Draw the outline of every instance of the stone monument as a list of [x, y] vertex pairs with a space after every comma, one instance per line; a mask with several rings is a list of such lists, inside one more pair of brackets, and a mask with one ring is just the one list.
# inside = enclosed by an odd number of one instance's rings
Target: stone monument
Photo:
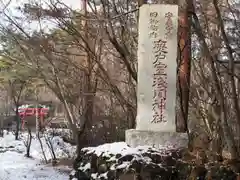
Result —
[[153, 146], [157, 148], [164, 146], [171, 146], [176, 148], [187, 147], [188, 142], [187, 133], [177, 133], [175, 120], [176, 116], [175, 108], [176, 102], [177, 80], [177, 63], [178, 35], [178, 5], [152, 4], [145, 4], [140, 7], [139, 24], [138, 56], [138, 74], [137, 97], [137, 106], [136, 129], [131, 129], [126, 131], [126, 143], [133, 147], [145, 145]]

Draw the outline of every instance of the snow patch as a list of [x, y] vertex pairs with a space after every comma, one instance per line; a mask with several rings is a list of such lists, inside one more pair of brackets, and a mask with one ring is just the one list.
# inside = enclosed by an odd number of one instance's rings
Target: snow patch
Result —
[[[61, 137], [57, 136], [52, 137], [48, 134], [44, 135], [47, 137], [52, 144], [57, 158], [65, 158], [74, 157], [76, 151], [76, 147], [64, 142]], [[26, 140], [28, 135], [27, 133], [22, 133], [20, 136], [20, 140], [15, 140], [15, 136], [10, 132], [8, 132], [4, 131], [4, 138], [0, 138], [0, 148], [8, 150], [9, 148], [13, 151], [20, 152], [25, 152], [26, 148], [24, 144], [24, 140]], [[36, 137], [36, 134], [32, 133], [33, 137], [30, 151], [30, 155], [34, 158], [39, 160], [43, 160], [43, 155], [39, 141]], [[51, 160], [52, 158], [51, 152], [47, 144], [45, 137], [41, 137], [41, 140], [43, 144], [43, 147], [47, 160]]]
[[[26, 149], [24, 144], [24, 140], [27, 136], [27, 133], [22, 133], [19, 140], [15, 140], [15, 136], [10, 132], [4, 131], [4, 137], [0, 137], [0, 180], [11, 180], [15, 179], [22, 180], [49, 180], [47, 179], [56, 180], [64, 180], [69, 179], [69, 175], [67, 174], [65, 170], [70, 171], [67, 167], [56, 168], [42, 164], [43, 157], [41, 147], [39, 141], [33, 132], [32, 146], [31, 144], [30, 154], [33, 158], [27, 158], [24, 156]], [[63, 142], [62, 138], [57, 136], [53, 137], [46, 134], [52, 144], [57, 158], [73, 157], [75, 154], [76, 148], [67, 143]], [[52, 159], [51, 152], [48, 147], [45, 138], [41, 137], [42, 142], [44, 151], [48, 160]]]
[[83, 148], [82, 151], [88, 153], [86, 154], [91, 154], [93, 153], [97, 155], [98, 157], [101, 156], [110, 157], [114, 160], [115, 157], [112, 157], [112, 155], [120, 154], [121, 156], [139, 154], [139, 155], [150, 150], [151, 150], [154, 152], [159, 153], [164, 152], [169, 149], [175, 149], [171, 146], [162, 146], [161, 148], [157, 149], [150, 146], [139, 146], [136, 148], [132, 148], [128, 146], [125, 142], [116, 142], [112, 143], [109, 143], [94, 147]]

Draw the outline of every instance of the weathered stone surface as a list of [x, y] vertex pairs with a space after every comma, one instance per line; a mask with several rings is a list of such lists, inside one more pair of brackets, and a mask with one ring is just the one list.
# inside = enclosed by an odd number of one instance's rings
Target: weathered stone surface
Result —
[[75, 170], [70, 176], [71, 180], [75, 178], [79, 180], [92, 180], [96, 179], [101, 180], [148, 180], [198, 180], [237, 180], [237, 172], [233, 170], [236, 169], [228, 165], [220, 164], [215, 162], [211, 163], [206, 163], [201, 165], [197, 165], [194, 159], [191, 161], [184, 161], [184, 158], [182, 156], [186, 154], [186, 150], [182, 149], [182, 150], [171, 149], [159, 150], [152, 148], [148, 148], [147, 150], [143, 150], [135, 151], [137, 153], [125, 154], [113, 154], [110, 156], [102, 154], [98, 155], [93, 151], [82, 151], [81, 156], [76, 163]]
[[140, 7], [139, 24], [138, 53], [138, 73], [137, 96], [137, 115], [136, 119], [137, 123], [136, 130], [154, 131], [167, 131], [174, 132], [176, 131], [175, 118], [176, 91], [177, 73], [177, 48], [178, 12], [178, 5], [158, 4], [145, 4]]
[[143, 131], [132, 129], [126, 131], [126, 135], [125, 136], [126, 140], [125, 140], [127, 144], [131, 147], [144, 146], [142, 145], [152, 146], [156, 148], [160, 148], [164, 146], [168, 146], [176, 148], [176, 149], [181, 148], [186, 148], [188, 145], [188, 137], [186, 133], [168, 132], [161, 132], [147, 131]]

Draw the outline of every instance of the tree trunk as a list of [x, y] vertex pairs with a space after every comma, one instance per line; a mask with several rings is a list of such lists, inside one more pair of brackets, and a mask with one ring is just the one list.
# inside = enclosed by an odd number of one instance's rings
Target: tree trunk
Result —
[[20, 123], [19, 110], [19, 106], [17, 103], [16, 105], [15, 115], [16, 127], [15, 140], [18, 140], [19, 138]]
[[44, 159], [46, 164], [47, 164], [47, 159], [45, 154], [45, 150], [44, 150], [42, 141], [40, 136], [40, 132], [36, 132], [38, 140], [39, 140], [40, 145]]
[[223, 136], [221, 125], [219, 121], [220, 120], [215, 120], [217, 121], [216, 126], [213, 132], [213, 135], [211, 145], [211, 152], [215, 153], [211, 156], [214, 156], [212, 157], [213, 159], [211, 160], [216, 161], [222, 160], [223, 144], [222, 138]]
[[235, 111], [237, 120], [238, 129], [237, 132], [239, 137], [240, 135], [240, 111], [238, 98], [235, 81], [235, 67], [234, 63], [233, 50], [231, 46], [225, 30], [223, 19], [221, 15], [220, 9], [217, 0], [213, 0], [213, 3], [216, 10], [218, 22], [219, 22], [220, 28], [224, 43], [226, 46], [227, 51], [229, 60], [228, 66], [228, 70], [229, 80], [231, 85], [231, 89], [232, 101]]
[[32, 135], [31, 130], [28, 126], [28, 137], [27, 144], [26, 157], [30, 157], [30, 151], [32, 140]]

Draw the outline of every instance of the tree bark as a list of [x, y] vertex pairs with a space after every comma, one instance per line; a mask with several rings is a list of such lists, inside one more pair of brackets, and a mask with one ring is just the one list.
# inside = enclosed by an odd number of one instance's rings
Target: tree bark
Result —
[[180, 1], [178, 2], [179, 8], [179, 20], [178, 37], [179, 41], [178, 50], [178, 81], [177, 96], [178, 94], [177, 101], [177, 105], [179, 108], [177, 111], [176, 122], [176, 126], [177, 132], [188, 132], [188, 106], [189, 102], [190, 82], [191, 58], [191, 16], [188, 12], [192, 7], [192, 1], [190, 0], [189, 1], [183, 0], [185, 1]]

